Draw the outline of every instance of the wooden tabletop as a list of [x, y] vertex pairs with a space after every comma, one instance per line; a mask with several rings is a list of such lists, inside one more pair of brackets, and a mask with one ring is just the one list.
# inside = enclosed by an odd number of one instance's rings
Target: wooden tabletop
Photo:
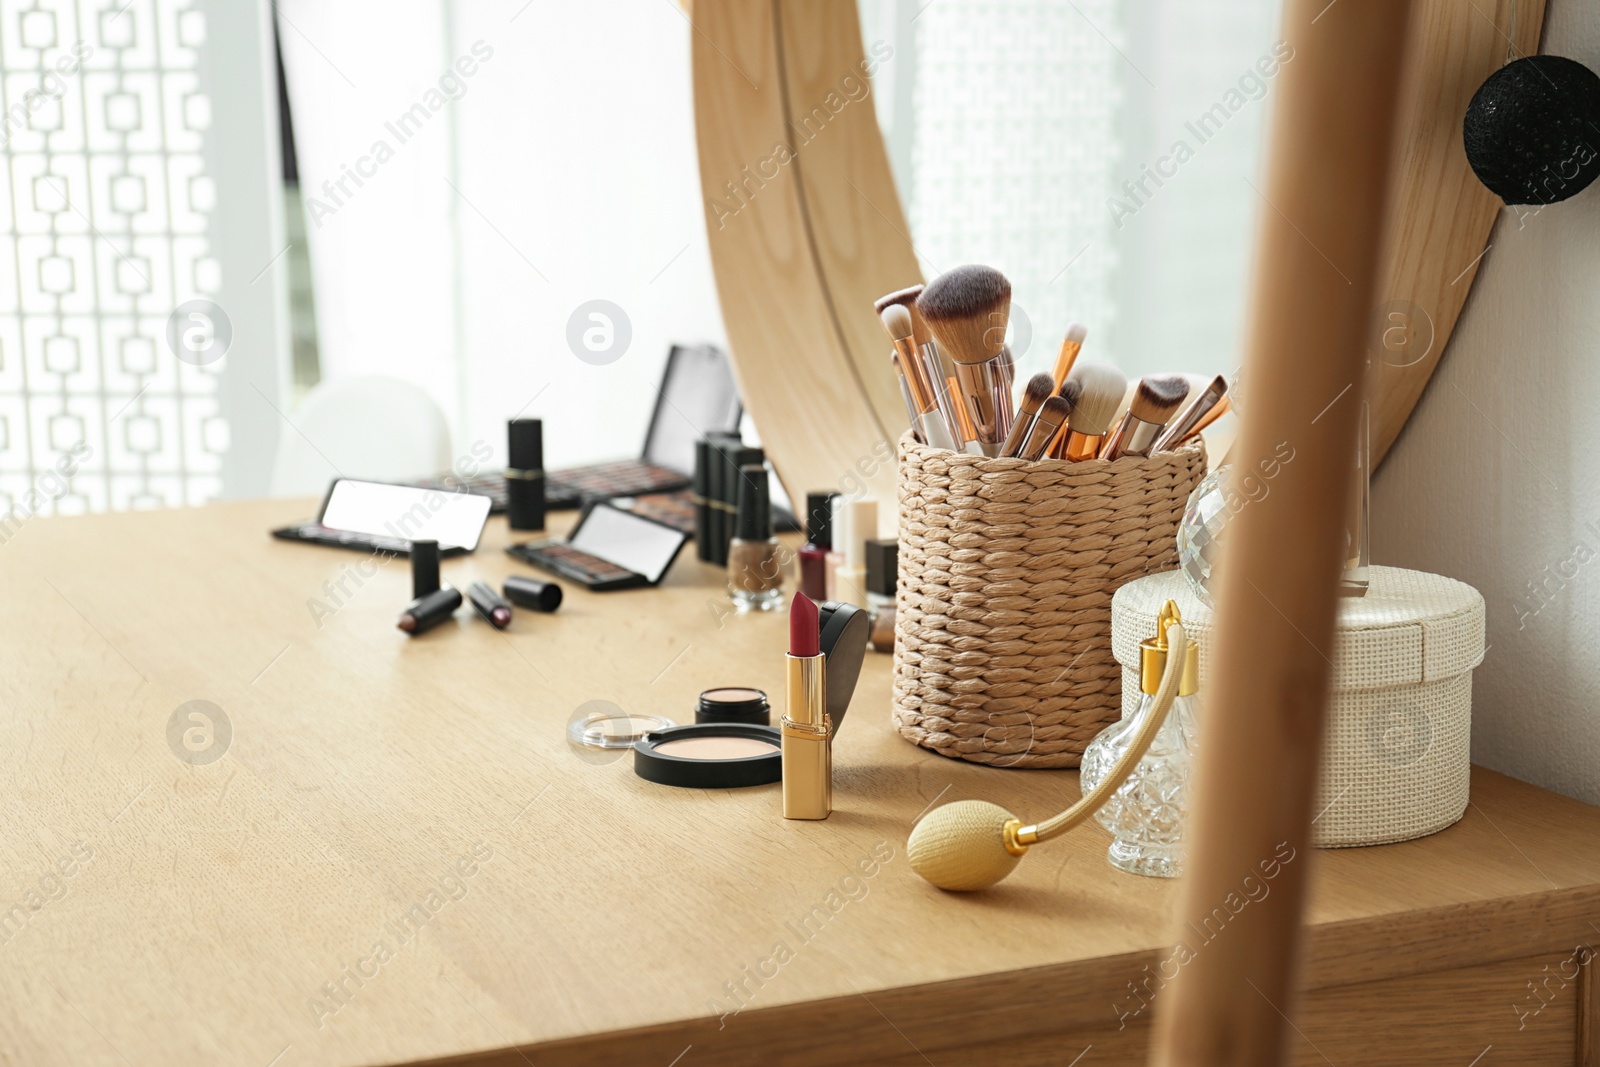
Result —
[[[889, 724], [890, 656], [870, 655], [836, 749], [835, 814], [824, 823], [782, 821], [777, 786], [725, 791], [675, 790], [634, 777], [630, 758], [586, 760], [565, 742], [567, 719], [590, 700], [691, 721], [695, 694], [711, 686], [756, 685], [781, 700], [786, 616], [729, 614], [718, 573], [685, 551], [662, 588], [593, 595], [571, 585], [557, 615], [521, 611], [502, 634], [464, 608], [453, 622], [412, 640], [393, 625], [410, 592], [407, 562], [269, 540], [267, 530], [310, 515], [311, 501], [274, 501], [28, 522], [0, 554], [0, 1064], [217, 1064], [247, 1067], [416, 1063], [674, 1063], [798, 1062], [850, 1048], [858, 1061], [914, 1062], [955, 1039], [1019, 1025], [1007, 1005], [1040, 1001], [1089, 1027], [1116, 1028], [1118, 992], [1172, 939], [1173, 884], [1119, 874], [1103, 860], [1107, 837], [1093, 826], [1036, 849], [1007, 883], [984, 895], [946, 895], [919, 881], [904, 861], [905, 834], [933, 803], [978, 796], [1038, 819], [1078, 797], [1075, 772], [998, 770], [955, 762], [905, 743]], [[1480, 770], [1464, 821], [1418, 843], [1295, 857], [1317, 865], [1308, 982], [1326, 987], [1566, 946], [1600, 904], [1600, 810]], [[454, 585], [528, 571], [501, 551], [509, 534], [495, 518], [477, 554], [443, 563]], [[222, 751], [212, 763], [181, 762], [190, 700], [222, 709], [210, 737], [190, 735], [189, 750]]]

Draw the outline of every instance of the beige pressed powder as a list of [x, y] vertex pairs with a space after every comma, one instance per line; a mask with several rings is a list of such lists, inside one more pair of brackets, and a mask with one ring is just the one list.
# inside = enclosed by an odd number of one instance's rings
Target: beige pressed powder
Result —
[[656, 746], [656, 752], [681, 758], [703, 760], [721, 760], [738, 759], [772, 754], [779, 751], [779, 747], [765, 741], [747, 737], [731, 736], [700, 736], [671, 741]]

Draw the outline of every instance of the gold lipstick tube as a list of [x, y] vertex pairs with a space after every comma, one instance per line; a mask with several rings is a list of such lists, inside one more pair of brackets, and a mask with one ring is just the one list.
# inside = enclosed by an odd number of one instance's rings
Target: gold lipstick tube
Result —
[[823, 820], [831, 814], [831, 722], [826, 711], [825, 656], [819, 655], [812, 657], [787, 656], [787, 707], [780, 721], [783, 805], [784, 819]]

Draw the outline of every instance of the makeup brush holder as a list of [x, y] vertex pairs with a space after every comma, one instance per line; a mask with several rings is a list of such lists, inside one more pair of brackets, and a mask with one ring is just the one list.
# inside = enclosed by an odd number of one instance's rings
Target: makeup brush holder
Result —
[[1116, 588], [1136, 578], [1176, 566], [1175, 534], [1190, 494], [1206, 472], [1206, 455], [1200, 440], [1155, 456], [1074, 462], [989, 458], [922, 446], [908, 433], [899, 441], [899, 545], [893, 718], [903, 737], [940, 755], [1001, 767], [1034, 768], [1076, 767], [1087, 744], [1121, 713], [1123, 677], [1111, 648], [1111, 602]]
[[[1432, 834], [1455, 823], [1467, 808], [1470, 778], [1471, 674], [1484, 655], [1485, 611], [1482, 595], [1465, 583], [1425, 572], [1370, 566], [1368, 594], [1340, 599], [1319, 790], [1314, 805], [1313, 842], [1322, 848], [1390, 844]], [[1198, 645], [1200, 667], [1198, 749], [1230, 741], [1207, 732], [1207, 700], [1215, 690], [1212, 661], [1216, 640], [1213, 612], [1200, 601], [1179, 571], [1134, 580], [1117, 591], [1112, 608], [1113, 646], [1124, 673], [1123, 714], [1131, 714], [1138, 702], [1139, 642], [1150, 633], [1160, 608], [1169, 598], [1178, 602], [1187, 636]]]

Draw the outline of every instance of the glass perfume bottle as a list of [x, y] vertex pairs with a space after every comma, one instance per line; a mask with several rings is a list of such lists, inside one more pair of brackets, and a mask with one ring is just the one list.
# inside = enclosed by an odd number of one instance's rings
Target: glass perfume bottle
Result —
[[1354, 499], [1347, 517], [1348, 523], [1346, 530], [1347, 551], [1339, 587], [1340, 596], [1357, 597], [1366, 595], [1369, 585], [1370, 551], [1370, 491], [1371, 449], [1370, 388], [1377, 376], [1367, 370], [1368, 389], [1363, 392], [1359, 412], [1356, 456], [1352, 474]]
[[[1175, 877], [1181, 874], [1183, 825], [1188, 806], [1196, 720], [1195, 695], [1198, 690], [1198, 645], [1189, 642], [1178, 693], [1151, 746], [1125, 782], [1094, 816], [1115, 837], [1107, 852], [1110, 865], [1130, 873], [1154, 877]], [[1087, 747], [1081, 764], [1080, 785], [1085, 794], [1095, 787], [1123, 755], [1150, 713], [1167, 661], [1166, 628], [1181, 619], [1176, 602], [1168, 600], [1158, 615], [1156, 636], [1141, 643], [1140, 684], [1142, 695], [1138, 710], [1099, 733]]]

